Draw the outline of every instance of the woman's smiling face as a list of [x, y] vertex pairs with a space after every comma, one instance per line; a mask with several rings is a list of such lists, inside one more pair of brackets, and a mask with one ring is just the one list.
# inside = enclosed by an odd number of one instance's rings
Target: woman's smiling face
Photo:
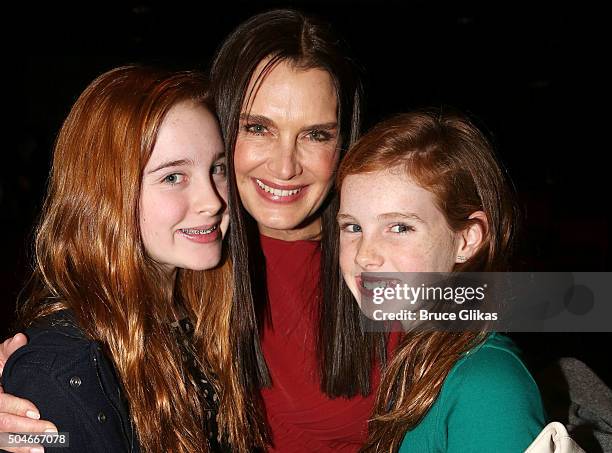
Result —
[[247, 93], [253, 92], [250, 103], [243, 106], [234, 157], [236, 179], [242, 202], [245, 208], [257, 221], [261, 233], [273, 237], [284, 238], [287, 231], [300, 230], [299, 234], [306, 237], [318, 234], [320, 227], [316, 214], [331, 188], [339, 154], [338, 143], [337, 102], [336, 92], [329, 73], [320, 69], [299, 69], [286, 62], [280, 62], [269, 71], [258, 86], [253, 90], [254, 82], [268, 60], [264, 60], [255, 72]]

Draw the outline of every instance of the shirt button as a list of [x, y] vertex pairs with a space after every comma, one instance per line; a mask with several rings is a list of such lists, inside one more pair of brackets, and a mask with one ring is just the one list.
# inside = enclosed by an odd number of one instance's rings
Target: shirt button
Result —
[[106, 419], [106, 415], [102, 412], [100, 412], [97, 417], [99, 422], [101, 423], [105, 423]]
[[81, 378], [77, 376], [74, 376], [70, 378], [70, 386], [74, 388], [78, 388], [81, 384], [82, 382]]

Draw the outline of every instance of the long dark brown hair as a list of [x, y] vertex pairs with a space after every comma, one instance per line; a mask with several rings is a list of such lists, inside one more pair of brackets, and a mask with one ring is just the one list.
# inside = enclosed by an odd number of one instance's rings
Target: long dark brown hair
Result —
[[153, 148], [164, 117], [173, 106], [186, 101], [202, 104], [214, 113], [207, 96], [207, 84], [202, 74], [195, 72], [173, 72], [137, 66], [126, 66], [104, 73], [89, 85], [75, 103], [61, 129], [55, 145], [50, 181], [41, 219], [36, 231], [34, 271], [19, 308], [19, 322], [26, 327], [52, 312], [70, 308], [78, 325], [88, 337], [100, 343], [116, 368], [143, 451], [192, 452], [206, 450], [207, 438], [203, 428], [206, 415], [197, 385], [183, 363], [179, 346], [168, 321], [179, 317], [177, 306], [178, 301], [194, 322], [193, 353], [218, 377], [212, 381], [221, 394], [219, 422], [224, 433], [237, 450], [246, 451], [252, 446], [263, 445], [260, 432], [248, 422], [248, 402], [240, 391], [230, 357], [227, 335], [231, 300], [231, 266], [227, 259], [215, 270], [201, 272], [178, 270], [176, 280], [170, 279], [146, 254], [140, 234], [139, 203], [142, 174]]
[[[258, 77], [260, 81], [279, 62], [288, 62], [298, 69], [320, 68], [328, 72], [335, 87], [337, 97], [341, 155], [357, 138], [360, 126], [362, 87], [356, 66], [348, 57], [344, 45], [332, 32], [328, 24], [293, 10], [282, 9], [263, 13], [253, 17], [242, 24], [228, 37], [216, 55], [211, 71], [211, 80], [217, 111], [225, 136], [229, 167], [229, 197], [233, 220], [230, 242], [236, 253], [234, 260], [237, 269], [249, 269], [248, 273], [234, 276], [236, 281], [232, 327], [244, 385], [248, 389], [269, 385], [269, 376], [259, 343], [259, 331], [266, 308], [265, 268], [262, 264], [262, 253], [256, 224], [242, 206], [235, 179], [233, 154], [239, 127], [239, 116], [250, 94], [247, 89], [258, 65], [268, 58], [267, 65]], [[350, 396], [370, 393], [370, 374], [374, 355], [384, 352], [384, 338], [380, 335], [363, 334], [359, 322], [359, 312], [352, 307], [342, 307], [337, 304], [338, 281], [325, 279], [321, 281], [322, 300], [319, 304], [318, 354], [322, 390], [330, 396]], [[336, 217], [339, 199], [333, 190], [319, 212], [322, 218], [322, 254], [321, 275], [338, 275], [338, 263], [335, 251]]]
[[[339, 168], [337, 183], [339, 189], [347, 176], [399, 167], [417, 184], [433, 193], [437, 204], [452, 231], [458, 232], [468, 227], [474, 222], [480, 222], [484, 233], [483, 241], [477, 252], [465, 263], [457, 264], [452, 271], [507, 271], [519, 212], [506, 174], [498, 162], [488, 140], [468, 118], [458, 113], [430, 110], [399, 115], [379, 124], [360, 139], [348, 153]], [[414, 428], [425, 415], [437, 398], [445, 378], [453, 366], [464, 353], [485, 339], [487, 334], [480, 332], [455, 332], [425, 331], [405, 334], [383, 374], [372, 418], [369, 424], [369, 438], [361, 451], [392, 452], [397, 450], [407, 431]], [[344, 283], [341, 288], [342, 302], [356, 305]], [[469, 216], [476, 211], [484, 211], [487, 220], [486, 224]]]

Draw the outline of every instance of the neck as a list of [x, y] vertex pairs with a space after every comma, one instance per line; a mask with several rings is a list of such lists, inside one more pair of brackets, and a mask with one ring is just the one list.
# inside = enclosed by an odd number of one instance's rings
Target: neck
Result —
[[292, 241], [307, 240], [321, 240], [321, 218], [318, 217], [308, 224], [301, 225], [293, 229], [285, 230], [272, 229], [260, 224], [258, 225], [259, 231], [262, 235], [272, 238], [292, 242]]

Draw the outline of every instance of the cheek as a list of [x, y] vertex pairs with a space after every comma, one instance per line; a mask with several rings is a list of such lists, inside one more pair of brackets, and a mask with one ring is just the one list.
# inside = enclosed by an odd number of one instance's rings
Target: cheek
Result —
[[[227, 207], [228, 197], [228, 182], [226, 178], [223, 178], [223, 179], [215, 182], [215, 187], [219, 196], [222, 198], [226, 205]], [[227, 213], [227, 208], [226, 211]]]
[[434, 266], [432, 259], [435, 253], [435, 246], [430, 239], [414, 236], [405, 238], [403, 244], [390, 244], [386, 249], [387, 254], [393, 267], [395, 272], [433, 272]]
[[162, 234], [172, 232], [174, 227], [182, 220], [185, 209], [184, 204], [179, 197], [174, 194], [154, 193], [145, 193], [141, 196], [140, 213], [140, 223], [143, 239], [146, 245], [149, 241], [159, 239]]
[[157, 221], [155, 217], [155, 211], [151, 209], [148, 200], [141, 199], [140, 210], [140, 223], [141, 237], [144, 249], [146, 255], [154, 258], [158, 255], [157, 250], [159, 247], [160, 242], [158, 238], [160, 233], [156, 230]]
[[357, 241], [349, 240], [341, 240], [340, 243], [339, 260], [340, 269], [345, 283], [357, 301], [359, 302], [360, 298], [358, 293], [354, 276], [354, 261], [357, 250], [355, 245]]
[[339, 263], [341, 270], [343, 274], [349, 273], [352, 269], [354, 261], [356, 251], [354, 243], [355, 242], [341, 236], [339, 243]]
[[222, 238], [225, 238], [225, 236], [229, 226], [229, 214], [227, 210], [226, 210], [223, 215], [221, 222], [221, 230]]
[[332, 149], [305, 157], [303, 161], [302, 165], [310, 170], [310, 172], [318, 177], [322, 183], [328, 184], [332, 182], [332, 177], [337, 168], [339, 161], [339, 153]]
[[452, 256], [452, 243], [447, 235], [440, 235], [434, 237], [430, 236], [416, 240], [404, 247], [393, 251], [395, 267], [401, 272], [450, 272], [452, 269], [452, 265], [449, 266], [449, 257]]
[[454, 266], [455, 257], [456, 253], [457, 239], [450, 230], [443, 230], [438, 234], [434, 243], [435, 245], [430, 252], [432, 264], [436, 272], [451, 272]]
[[246, 140], [242, 140], [238, 138], [235, 146], [234, 157], [234, 164], [235, 172], [237, 177], [244, 177], [250, 171], [265, 161], [264, 150], [262, 150], [260, 145], [257, 145]]
[[399, 272], [424, 272], [431, 271], [432, 267], [426, 257], [421, 254], [415, 253], [407, 253], [397, 258], [396, 257], [395, 266]]
[[153, 208], [154, 204], [149, 194], [142, 194], [140, 199], [139, 212], [139, 219], [141, 232], [143, 241], [146, 248], [154, 235], [153, 227], [156, 223], [155, 216], [155, 211]]

